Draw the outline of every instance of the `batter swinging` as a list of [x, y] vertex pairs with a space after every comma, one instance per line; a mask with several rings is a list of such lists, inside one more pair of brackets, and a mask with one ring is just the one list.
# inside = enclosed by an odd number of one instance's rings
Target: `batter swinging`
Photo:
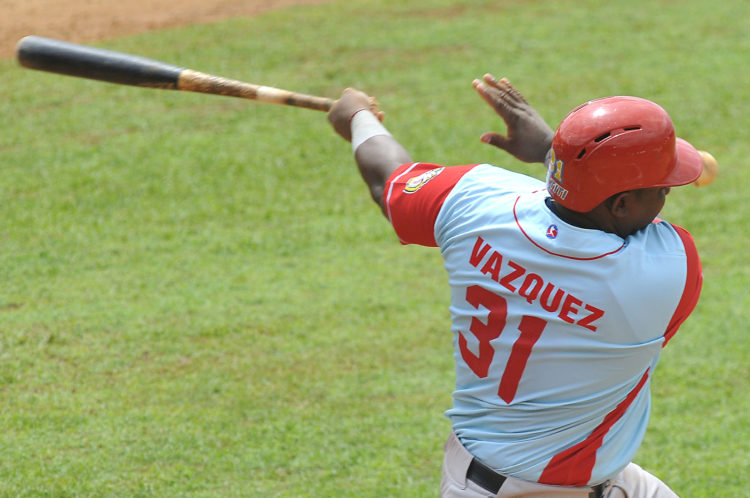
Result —
[[440, 247], [449, 277], [456, 381], [452, 407], [447, 413], [454, 429], [446, 443], [441, 490], [442, 496], [564, 496], [659, 497], [676, 496], [664, 483], [631, 462], [646, 432], [650, 403], [650, 381], [661, 350], [696, 306], [702, 282], [700, 263], [693, 240], [686, 230], [657, 218], [671, 187], [691, 183], [701, 174], [701, 155], [688, 143], [676, 137], [669, 115], [655, 103], [634, 97], [612, 97], [589, 102], [573, 110], [554, 132], [509, 82], [487, 75], [473, 86], [508, 125], [507, 136], [489, 132], [481, 138], [526, 162], [546, 162], [546, 182], [486, 164], [447, 167], [415, 162], [369, 110], [368, 95], [347, 89], [328, 115], [335, 130], [352, 144], [360, 172], [402, 243]]

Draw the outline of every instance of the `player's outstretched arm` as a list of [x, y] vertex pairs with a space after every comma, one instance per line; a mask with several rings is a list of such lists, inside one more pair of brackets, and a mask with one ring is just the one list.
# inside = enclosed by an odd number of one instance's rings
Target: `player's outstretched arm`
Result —
[[411, 162], [410, 154], [390, 134], [381, 124], [383, 115], [380, 111], [371, 112], [373, 99], [360, 91], [347, 88], [328, 113], [328, 119], [336, 132], [346, 140], [352, 142], [356, 161], [362, 178], [368, 186], [373, 199], [385, 213], [383, 194], [385, 183], [392, 173], [403, 164]]
[[497, 113], [505, 121], [507, 128], [507, 135], [491, 132], [484, 133], [481, 138], [482, 141], [502, 149], [524, 162], [544, 162], [547, 153], [551, 145], [554, 134], [553, 130], [538, 113], [510, 83], [506, 78], [498, 80], [490, 74], [485, 74], [482, 80], [477, 79], [473, 80], [473, 86], [479, 94]]

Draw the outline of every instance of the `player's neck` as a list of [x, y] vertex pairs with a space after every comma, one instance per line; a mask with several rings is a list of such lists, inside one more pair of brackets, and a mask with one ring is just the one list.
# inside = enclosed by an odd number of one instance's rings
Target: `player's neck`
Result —
[[584, 213], [571, 210], [557, 203], [551, 198], [547, 198], [546, 203], [549, 209], [553, 211], [557, 216], [567, 223], [574, 226], [587, 229], [594, 229], [617, 234], [615, 230], [608, 229], [608, 224], [601, 222], [594, 211]]

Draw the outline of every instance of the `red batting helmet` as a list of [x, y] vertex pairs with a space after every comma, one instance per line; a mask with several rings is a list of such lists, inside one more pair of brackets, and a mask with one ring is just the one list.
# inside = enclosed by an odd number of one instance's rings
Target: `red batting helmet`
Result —
[[690, 183], [698, 177], [702, 169], [701, 155], [690, 143], [676, 137], [672, 122], [665, 110], [653, 102], [637, 97], [618, 96], [599, 99], [588, 102], [571, 111], [563, 120], [555, 133], [547, 159], [547, 189], [556, 202], [574, 211], [587, 212], [612, 195], [625, 191], [644, 188], [676, 186]]

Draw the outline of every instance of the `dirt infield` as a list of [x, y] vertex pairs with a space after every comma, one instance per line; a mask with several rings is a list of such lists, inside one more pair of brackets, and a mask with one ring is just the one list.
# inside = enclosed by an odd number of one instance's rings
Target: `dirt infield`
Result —
[[0, 57], [13, 57], [16, 43], [24, 36], [33, 34], [77, 42], [88, 42], [181, 25], [213, 21], [236, 16], [250, 16], [274, 9], [294, 5], [320, 3], [326, 0], [182, 0], [178, 1], [152, 0], [0, 0], [0, 8], [3, 12], [0, 22]]

